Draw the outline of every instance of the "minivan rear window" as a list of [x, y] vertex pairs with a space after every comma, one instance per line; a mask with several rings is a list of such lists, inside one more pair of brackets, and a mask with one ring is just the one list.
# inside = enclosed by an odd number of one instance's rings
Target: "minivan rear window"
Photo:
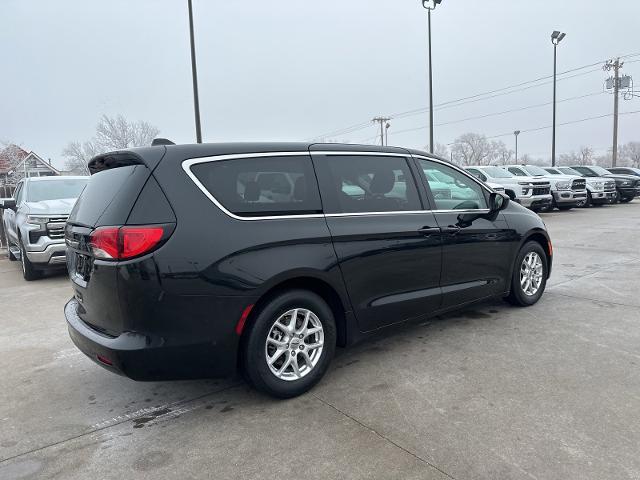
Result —
[[191, 171], [208, 192], [228, 211], [239, 216], [251, 216], [294, 215], [322, 213], [322, 207], [313, 169], [310, 158], [303, 156], [273, 156], [214, 161], [191, 165]]

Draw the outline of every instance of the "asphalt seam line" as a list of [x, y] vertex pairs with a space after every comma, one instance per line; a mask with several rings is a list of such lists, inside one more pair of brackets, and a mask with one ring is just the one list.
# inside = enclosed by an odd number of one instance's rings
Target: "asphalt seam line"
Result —
[[453, 476], [432, 463], [406, 448], [374, 429], [330, 403], [331, 402], [326, 401], [312, 392], [311, 395], [322, 403], [328, 406], [340, 414], [346, 417], [357, 424], [373, 433], [380, 438], [408, 454], [416, 459], [441, 473], [452, 480], [457, 480]]

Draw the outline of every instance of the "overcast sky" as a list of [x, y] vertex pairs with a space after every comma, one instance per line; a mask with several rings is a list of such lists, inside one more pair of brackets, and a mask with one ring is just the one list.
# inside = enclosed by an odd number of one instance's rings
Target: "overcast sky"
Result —
[[[428, 106], [426, 13], [419, 0], [193, 0], [204, 141], [304, 140], [383, 116]], [[100, 114], [122, 114], [130, 120], [145, 120], [159, 127], [162, 135], [180, 143], [195, 141], [186, 0], [1, 0], [0, 58], [4, 59], [0, 93], [0, 139], [18, 143], [63, 166], [61, 151], [69, 141], [90, 139]], [[542, 0], [444, 0], [433, 14], [434, 103], [438, 104], [553, 74], [553, 50], [549, 37], [554, 28], [568, 33], [558, 49], [558, 72], [574, 69], [618, 55], [640, 54], [640, 2], [633, 0]], [[519, 152], [549, 157], [551, 130], [524, 131], [551, 125], [551, 105], [436, 127], [436, 141], [447, 144], [463, 133], [472, 131], [492, 136], [521, 129]], [[558, 100], [592, 94], [558, 104], [558, 124], [613, 112], [613, 96], [602, 92], [606, 74], [596, 65], [566, 75], [578, 75], [558, 82]], [[553, 96], [551, 83], [515, 93], [435, 111], [435, 124], [549, 102]], [[611, 143], [612, 117], [558, 127], [557, 151], [562, 154], [587, 144], [604, 153]], [[427, 112], [391, 121], [389, 144], [423, 148], [428, 142], [428, 129], [392, 133], [428, 125]], [[640, 139], [640, 114], [620, 117], [620, 143]], [[329, 137], [339, 141], [372, 142], [377, 129], [370, 123], [358, 131]], [[629, 57], [623, 71], [640, 81], [640, 55]], [[620, 103], [620, 111], [640, 111], [640, 98]], [[512, 147], [513, 135], [500, 138]]]

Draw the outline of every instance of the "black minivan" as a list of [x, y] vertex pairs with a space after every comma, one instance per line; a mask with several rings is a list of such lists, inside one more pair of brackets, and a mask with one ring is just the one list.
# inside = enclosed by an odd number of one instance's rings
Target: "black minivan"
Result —
[[543, 221], [536, 215], [451, 164], [423, 152], [398, 148], [349, 145], [288, 143], [272, 144], [230, 144], [163, 145], [108, 153], [94, 158], [89, 165], [92, 177], [71, 214], [66, 228], [67, 264], [75, 295], [64, 308], [70, 334], [77, 347], [103, 367], [137, 380], [227, 376], [240, 368], [252, 385], [277, 397], [293, 397], [310, 389], [325, 374], [337, 346], [346, 346], [393, 324], [425, 318], [486, 299], [502, 297], [519, 306], [533, 305], [542, 295], [551, 269], [553, 249]]

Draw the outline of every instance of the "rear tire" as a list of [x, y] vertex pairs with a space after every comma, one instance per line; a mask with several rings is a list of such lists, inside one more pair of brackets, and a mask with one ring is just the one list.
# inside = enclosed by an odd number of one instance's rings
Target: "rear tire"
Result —
[[548, 273], [548, 261], [546, 253], [540, 244], [534, 241], [530, 241], [523, 246], [516, 257], [511, 282], [511, 289], [510, 293], [505, 299], [510, 303], [517, 306], [529, 306], [535, 304], [541, 297], [545, 290]]
[[302, 290], [291, 290], [282, 293], [271, 299], [257, 312], [244, 341], [242, 356], [243, 370], [248, 381], [257, 389], [278, 398], [291, 398], [305, 393], [318, 383], [326, 372], [335, 352], [336, 340], [336, 327], [332, 310], [322, 298], [313, 292]]
[[41, 276], [41, 272], [34, 267], [33, 263], [29, 260], [27, 256], [24, 248], [22, 244], [20, 244], [21, 262], [22, 266], [23, 276], [26, 281], [31, 281], [39, 279]]

